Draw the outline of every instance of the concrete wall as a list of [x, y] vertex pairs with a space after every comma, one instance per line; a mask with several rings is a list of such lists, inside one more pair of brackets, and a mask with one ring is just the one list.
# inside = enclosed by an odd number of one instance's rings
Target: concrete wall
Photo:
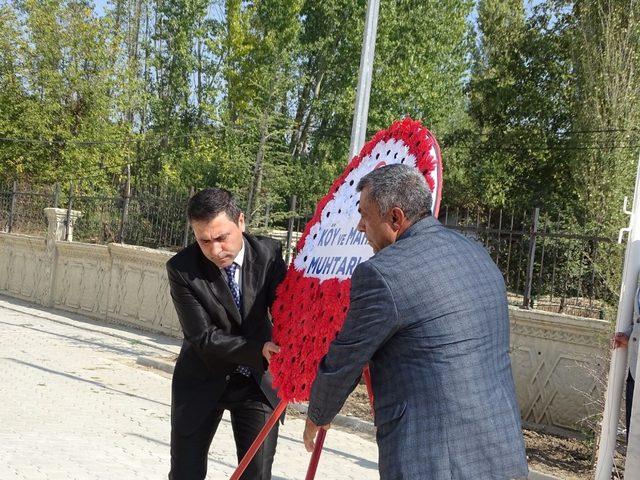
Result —
[[511, 331], [511, 355], [514, 378], [523, 420], [527, 423], [561, 429], [580, 430], [584, 420], [600, 411], [602, 407], [597, 405], [602, 402], [608, 368], [608, 341], [611, 327], [608, 322], [535, 310], [526, 310], [510, 307]]
[[0, 293], [18, 298], [47, 307], [52, 307], [84, 315], [94, 319], [132, 326], [176, 336], [181, 336], [180, 326], [170, 297], [165, 265], [172, 253], [142, 247], [116, 244], [106, 246], [62, 241], [47, 241], [42, 238], [0, 233]]
[[51, 275], [54, 267], [53, 258], [47, 250], [47, 244], [43, 238], [23, 235], [9, 234], [0, 234], [0, 292], [15, 297], [43, 305], [49, 303], [52, 282]]
[[[107, 246], [59, 241], [52, 237], [47, 239], [13, 234], [0, 234], [0, 293], [42, 305], [81, 314], [95, 319], [138, 327], [179, 337], [182, 333], [170, 298], [165, 266], [172, 253], [134, 246], [113, 244]], [[598, 377], [606, 375], [607, 338], [610, 327], [607, 322], [544, 312], [512, 308], [510, 312], [513, 371], [523, 419], [527, 423], [562, 429], [579, 429], [582, 420], [598, 410], [592, 399], [601, 396]]]

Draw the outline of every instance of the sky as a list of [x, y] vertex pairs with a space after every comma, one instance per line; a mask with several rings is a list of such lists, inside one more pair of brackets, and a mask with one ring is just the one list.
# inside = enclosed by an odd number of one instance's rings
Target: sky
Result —
[[96, 13], [101, 16], [103, 15], [107, 5], [107, 1], [105, 0], [96, 0], [95, 3]]

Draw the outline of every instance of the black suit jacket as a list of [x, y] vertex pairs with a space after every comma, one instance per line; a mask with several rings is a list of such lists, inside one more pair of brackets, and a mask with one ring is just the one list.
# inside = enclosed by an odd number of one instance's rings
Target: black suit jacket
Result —
[[262, 354], [263, 344], [271, 339], [272, 327], [270, 308], [274, 300], [276, 288], [285, 276], [286, 266], [282, 258], [280, 243], [270, 238], [244, 235], [245, 253], [242, 269], [242, 317], [236, 306], [223, 273], [218, 267], [205, 257], [197, 243], [192, 244], [166, 262], [171, 294], [184, 335], [183, 344], [175, 366], [172, 385], [172, 426], [184, 435], [194, 430], [216, 405], [225, 389], [230, 376], [238, 364], [250, 367], [253, 376], [274, 408], [279, 400], [272, 386], [267, 363]]

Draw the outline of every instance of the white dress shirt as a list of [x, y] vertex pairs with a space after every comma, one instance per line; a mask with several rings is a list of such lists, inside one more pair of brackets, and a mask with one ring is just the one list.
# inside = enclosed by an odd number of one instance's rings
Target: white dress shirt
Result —
[[[241, 248], [237, 255], [234, 259], [234, 263], [238, 264], [238, 268], [236, 269], [234, 278], [239, 288], [240, 295], [242, 292], [242, 268], [244, 259], [245, 247], [244, 242], [244, 238]], [[220, 270], [224, 276], [223, 278], [227, 279], [227, 274], [223, 267]]]

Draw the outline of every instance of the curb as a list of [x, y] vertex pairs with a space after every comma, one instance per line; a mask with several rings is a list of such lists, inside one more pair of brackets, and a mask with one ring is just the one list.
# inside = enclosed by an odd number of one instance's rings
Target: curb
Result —
[[[126, 332], [130, 331], [133, 335], [155, 335], [169, 337], [169, 335], [144, 329], [130, 324], [119, 323], [87, 316], [80, 312], [74, 312], [36, 304], [30, 304], [25, 300], [8, 296], [0, 292], [0, 308], [44, 319], [58, 324], [72, 327], [108, 336], [129, 342], [133, 341], [146, 347], [177, 355], [179, 352], [164, 347], [153, 341], [143, 340], [112, 331], [116, 329]], [[178, 343], [174, 347], [179, 348]]]
[[[342, 427], [354, 431], [371, 435], [375, 435], [376, 430], [374, 424], [369, 421], [359, 419], [354, 417], [338, 414], [332, 422], [332, 425]], [[299, 403], [291, 403], [289, 406], [301, 414], [306, 415], [308, 409], [307, 405]]]
[[530, 470], [528, 478], [528, 480], [563, 480], [558, 477], [553, 476], [551, 475], [545, 474], [531, 470]]
[[173, 374], [174, 368], [174, 363], [152, 357], [146, 356], [138, 356], [136, 360], [136, 364], [156, 369], [165, 372], [169, 374]]

